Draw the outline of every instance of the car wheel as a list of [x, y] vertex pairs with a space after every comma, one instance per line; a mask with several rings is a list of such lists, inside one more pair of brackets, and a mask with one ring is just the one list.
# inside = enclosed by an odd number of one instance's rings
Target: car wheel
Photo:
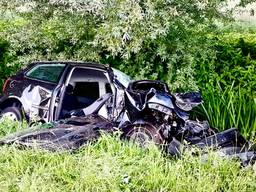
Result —
[[21, 121], [23, 120], [23, 116], [20, 108], [16, 107], [8, 107], [6, 108], [2, 111], [1, 116], [5, 118], [5, 117], [10, 119], [14, 121]]
[[164, 143], [164, 139], [163, 138], [159, 132], [156, 127], [150, 124], [138, 124], [134, 125], [131, 125], [123, 129], [123, 137], [137, 144], [139, 144], [139, 146], [146, 147], [148, 144], [153, 142], [154, 143], [158, 145]]

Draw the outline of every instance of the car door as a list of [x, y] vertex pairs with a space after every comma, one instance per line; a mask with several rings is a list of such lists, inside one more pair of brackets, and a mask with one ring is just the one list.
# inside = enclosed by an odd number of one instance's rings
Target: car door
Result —
[[21, 95], [21, 100], [24, 106], [24, 110], [28, 113], [30, 120], [34, 120], [38, 121], [39, 120], [48, 121], [49, 117], [49, 109], [51, 101], [52, 95], [59, 83], [59, 81], [66, 66], [66, 64], [60, 63], [37, 63], [25, 73], [25, 77], [23, 86], [23, 91]]
[[[52, 104], [52, 120], [57, 120], [65, 117], [64, 112], [69, 112], [73, 110], [84, 108], [88, 107], [90, 105], [100, 97], [110, 91], [111, 88], [109, 88], [110, 81], [108, 77], [108, 73], [107, 71], [91, 67], [81, 66], [73, 66], [69, 71], [66, 76], [65, 83], [56, 88], [53, 94], [53, 100], [55, 100], [54, 104]], [[72, 94], [67, 94], [67, 93], [71, 86], [73, 89]]]

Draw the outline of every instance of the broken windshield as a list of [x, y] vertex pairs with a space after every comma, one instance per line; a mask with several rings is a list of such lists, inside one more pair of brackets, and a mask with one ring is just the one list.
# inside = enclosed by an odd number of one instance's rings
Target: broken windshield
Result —
[[112, 68], [113, 70], [114, 75], [117, 80], [126, 88], [127, 88], [129, 84], [132, 80], [129, 76], [122, 72], [116, 69]]

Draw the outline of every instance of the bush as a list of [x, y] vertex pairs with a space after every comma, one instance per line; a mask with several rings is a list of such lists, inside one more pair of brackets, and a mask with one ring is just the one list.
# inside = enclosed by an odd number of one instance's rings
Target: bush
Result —
[[[161, 79], [169, 83], [171, 89], [188, 90], [198, 89], [194, 76], [194, 68], [197, 59], [193, 56], [206, 51], [210, 54], [211, 50], [207, 50], [208, 45], [205, 39], [207, 32], [215, 30], [214, 19], [218, 18], [217, 6], [219, 5], [219, 0], [215, 0], [210, 2], [200, 3], [196, 0], [169, 1], [163, 0], [151, 1], [129, 1], [125, 0], [117, 1], [113, 0], [107, 2], [99, 0], [85, 1], [86, 2], [65, 0], [63, 1], [40, 1], [28, 0], [23, 4], [14, 0], [3, 0], [0, 4], [0, 10], [4, 16], [4, 22], [9, 23], [11, 19], [14, 27], [5, 27], [2, 34], [7, 36], [10, 43], [12, 52], [17, 56], [17, 62], [23, 65], [27, 64], [30, 60], [83, 60], [100, 62], [105, 63], [109, 62], [117, 64], [116, 66], [134, 77], [139, 78]], [[13, 14], [10, 19], [4, 10], [7, 10]], [[192, 6], [185, 6], [188, 4]]]
[[15, 56], [12, 56], [10, 50], [10, 46], [9, 42], [5, 40], [0, 38], [0, 87], [2, 87], [2, 85], [5, 79], [7, 79], [9, 76], [17, 71], [18, 68], [19, 70], [19, 65], [10, 65], [10, 64], [15, 58]]
[[196, 79], [197, 80], [205, 102], [199, 113], [210, 122], [211, 126], [223, 130], [232, 127], [236, 127], [247, 137], [251, 137], [255, 136], [256, 124], [255, 116], [256, 116], [256, 58], [256, 35], [253, 33], [243, 33], [240, 28], [240, 33], [231, 30], [224, 32], [220, 35], [216, 35], [214, 39], [213, 49], [216, 51], [216, 57], [210, 62], [206, 63], [200, 63], [196, 66], [197, 70]]
[[[253, 97], [255, 96], [256, 84], [256, 49], [256, 35], [254, 40], [248, 41], [241, 37], [236, 38], [232, 37], [229, 39], [217, 39], [214, 48], [216, 52], [216, 57], [212, 63], [204, 64], [200, 64], [197, 66], [198, 70], [197, 77], [198, 83], [201, 89], [212, 87], [216, 87], [217, 90], [219, 85], [224, 89], [227, 87], [232, 87], [233, 90], [238, 91], [238, 89], [248, 96]], [[207, 87], [206, 84], [210, 84]]]

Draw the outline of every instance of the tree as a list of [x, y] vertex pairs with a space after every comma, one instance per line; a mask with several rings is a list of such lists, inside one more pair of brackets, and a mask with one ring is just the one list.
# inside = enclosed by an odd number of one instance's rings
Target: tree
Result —
[[6, 23], [11, 20], [13, 25], [2, 30], [2, 34], [10, 43], [12, 51], [16, 54], [19, 63], [27, 63], [31, 60], [48, 59], [72, 59], [92, 61], [108, 62], [134, 76], [141, 78], [161, 79], [167, 81], [172, 89], [198, 89], [194, 79], [195, 65], [199, 62], [208, 62], [216, 55], [211, 49], [211, 39], [208, 38], [208, 34], [217, 28], [216, 26], [217, 20], [223, 17], [218, 10], [221, 0], [157, 0], [153, 1], [147, 0], [37, 0], [2, 0], [0, 4], [2, 18]]

